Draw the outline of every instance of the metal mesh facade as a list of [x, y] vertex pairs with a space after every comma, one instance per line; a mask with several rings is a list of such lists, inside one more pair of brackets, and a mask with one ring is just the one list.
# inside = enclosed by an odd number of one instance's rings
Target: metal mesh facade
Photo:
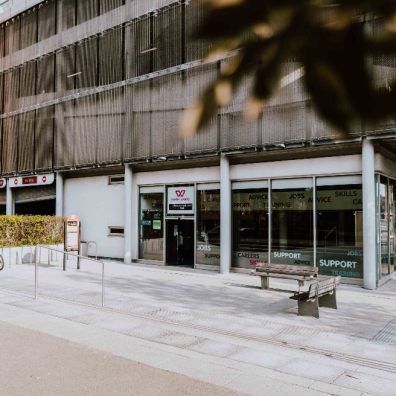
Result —
[[[183, 140], [178, 137], [179, 119], [185, 108], [195, 102], [203, 90], [216, 76], [223, 62], [204, 65], [200, 62], [212, 43], [192, 39], [192, 33], [206, 14], [204, 0], [194, 2], [163, 0], [48, 0], [0, 25], [0, 79], [1, 175], [112, 164], [169, 156], [198, 155], [204, 153], [245, 149], [288, 142], [300, 142], [315, 139], [328, 139], [336, 137], [328, 126], [318, 119], [304, 90], [302, 78], [287, 80], [268, 104], [262, 119], [248, 124], [244, 118], [244, 101], [250, 90], [251, 81], [247, 78], [242, 84], [232, 103], [223, 109], [201, 134]], [[396, 64], [394, 58], [374, 60], [374, 70], [380, 82], [395, 76]], [[300, 65], [291, 60], [284, 66], [284, 76], [291, 76], [299, 71]], [[394, 119], [384, 123], [384, 129], [394, 124]], [[356, 132], [361, 133], [361, 126], [356, 126]]]

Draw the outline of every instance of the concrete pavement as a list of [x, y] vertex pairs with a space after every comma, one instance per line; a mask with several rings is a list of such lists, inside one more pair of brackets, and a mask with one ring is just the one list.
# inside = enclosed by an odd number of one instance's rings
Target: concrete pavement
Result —
[[53, 335], [135, 361], [249, 394], [335, 394], [360, 395], [366, 393], [382, 395], [396, 395], [396, 350], [392, 333], [392, 325], [395, 315], [396, 280], [391, 281], [378, 291], [371, 292], [355, 287], [342, 285], [338, 292], [339, 310], [320, 309], [321, 319], [297, 317], [294, 301], [288, 299], [289, 294], [276, 290], [296, 287], [293, 283], [273, 282], [274, 290], [264, 291], [257, 288], [258, 279], [238, 274], [222, 275], [174, 269], [154, 268], [109, 263], [106, 267], [106, 310], [59, 301], [63, 298], [81, 303], [100, 303], [100, 273], [85, 265], [79, 272], [72, 269], [64, 274], [55, 267], [39, 267], [40, 299], [35, 301], [18, 293], [31, 291], [32, 267], [18, 266], [1, 274], [0, 281], [1, 299], [0, 312], [2, 320], [14, 325]]

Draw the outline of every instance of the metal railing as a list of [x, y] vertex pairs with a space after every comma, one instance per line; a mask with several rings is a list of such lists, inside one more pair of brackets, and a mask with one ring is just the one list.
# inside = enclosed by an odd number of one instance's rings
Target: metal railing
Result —
[[[95, 263], [100, 265], [101, 269], [100, 271], [101, 285], [101, 306], [104, 307], [105, 305], [105, 265], [104, 261], [80, 255], [73, 252], [65, 251], [58, 249], [42, 245], [38, 245], [35, 249], [34, 272], [34, 298], [38, 300], [39, 292], [39, 270], [41, 254], [41, 249], [47, 250], [49, 252], [54, 252], [59, 253], [63, 255], [61, 262], [62, 262], [62, 271], [67, 271], [68, 269], [67, 263], [68, 263], [70, 257], [76, 259], [78, 263], [76, 269], [78, 272], [81, 268], [81, 262], [86, 261]], [[51, 264], [48, 262], [48, 266]]]

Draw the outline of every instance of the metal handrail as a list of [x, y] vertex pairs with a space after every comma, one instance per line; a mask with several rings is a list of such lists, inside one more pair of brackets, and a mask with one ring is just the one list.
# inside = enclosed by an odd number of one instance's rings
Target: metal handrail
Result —
[[73, 252], [70, 252], [63, 250], [58, 249], [43, 245], [37, 245], [35, 253], [35, 299], [39, 298], [38, 297], [38, 271], [40, 256], [39, 251], [40, 253], [41, 248], [46, 249], [49, 251], [54, 251], [60, 253], [64, 255], [70, 255], [79, 259], [81, 258], [86, 260], [101, 264], [101, 286], [102, 289], [101, 304], [103, 308], [105, 304], [105, 286], [104, 275], [105, 263], [104, 261], [82, 256]]

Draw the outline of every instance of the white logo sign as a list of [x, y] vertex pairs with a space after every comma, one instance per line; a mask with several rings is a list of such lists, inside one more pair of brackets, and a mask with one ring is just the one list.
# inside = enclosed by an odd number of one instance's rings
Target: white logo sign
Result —
[[55, 178], [54, 174], [40, 174], [42, 175], [37, 175], [23, 176], [11, 178], [9, 180], [10, 184], [11, 182], [10, 186], [14, 188], [22, 187], [37, 186], [49, 185], [54, 183]]
[[194, 214], [195, 207], [194, 209], [195, 198], [194, 200], [195, 191], [194, 187], [190, 186], [182, 186], [178, 187], [168, 187], [167, 202], [167, 210], [168, 214], [182, 215], [187, 214]]

